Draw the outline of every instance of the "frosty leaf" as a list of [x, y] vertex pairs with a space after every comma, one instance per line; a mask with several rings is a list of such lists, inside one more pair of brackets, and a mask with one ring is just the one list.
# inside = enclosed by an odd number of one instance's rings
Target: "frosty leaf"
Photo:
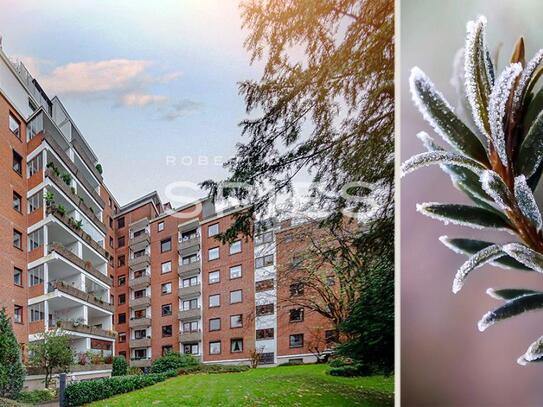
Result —
[[466, 93], [471, 109], [474, 121], [476, 125], [483, 135], [489, 135], [489, 127], [484, 123], [488, 123], [488, 114], [487, 112], [489, 96], [491, 92], [492, 84], [491, 79], [494, 73], [490, 70], [491, 65], [487, 55], [485, 32], [486, 28], [486, 18], [482, 16], [475, 21], [470, 21], [467, 25], [467, 32], [465, 48], [464, 64]]
[[538, 231], [542, 229], [542, 217], [532, 192], [527, 183], [524, 175], [520, 175], [514, 179], [514, 191], [517, 204], [524, 216], [535, 226]]
[[531, 344], [525, 354], [520, 357], [517, 361], [520, 365], [525, 365], [529, 362], [539, 362], [543, 360], [543, 336]]
[[527, 92], [528, 87], [535, 72], [537, 68], [541, 63], [543, 59], [543, 49], [540, 49], [535, 55], [528, 63], [524, 69], [520, 78], [514, 94], [513, 103], [513, 112], [519, 112], [524, 98]]
[[492, 245], [487, 247], [476, 253], [467, 260], [460, 268], [457, 272], [454, 279], [452, 289], [453, 293], [457, 293], [463, 286], [465, 280], [471, 271], [488, 263], [504, 255], [499, 245]]
[[[494, 244], [494, 243], [478, 240], [459, 238], [450, 238], [447, 236], [441, 236], [439, 239], [444, 245], [454, 252], [470, 256]], [[492, 263], [493, 265], [506, 268], [513, 268], [526, 271], [531, 269], [504, 253], [503, 257], [496, 258]]]
[[505, 134], [503, 125], [506, 114], [506, 106], [512, 91], [515, 81], [522, 71], [522, 65], [518, 63], [508, 65], [497, 79], [490, 96], [488, 110], [489, 119], [492, 141], [500, 159], [504, 166], [508, 166], [508, 160], [506, 146]]
[[480, 175], [485, 168], [485, 167], [476, 161], [456, 153], [443, 151], [435, 151], [418, 154], [412, 157], [404, 162], [401, 167], [401, 175], [402, 177], [409, 173], [425, 166], [436, 164], [446, 164], [455, 165], [467, 168]]
[[494, 289], [490, 288], [485, 292], [491, 297], [495, 299], [502, 300], [509, 300], [517, 298], [525, 295], [534, 294], [543, 294], [543, 292], [526, 289]]
[[534, 175], [543, 158], [543, 111], [541, 111], [530, 128], [525, 138], [521, 144], [516, 165], [518, 173], [525, 175], [528, 179]]
[[445, 151], [443, 148], [435, 143], [433, 138], [423, 131], [420, 132], [415, 136], [421, 141], [426, 150], [430, 152], [435, 151]]
[[536, 252], [523, 244], [519, 243], [510, 243], [502, 246], [502, 250], [512, 257], [533, 270], [538, 272], [543, 273], [543, 255]]
[[450, 105], [444, 98], [442, 94], [436, 90], [434, 85], [419, 67], [413, 67], [409, 81], [412, 99], [424, 118], [445, 141], [457, 150], [465, 155], [483, 163], [488, 162], [485, 148], [479, 139], [454, 113]]
[[507, 187], [499, 175], [495, 172], [491, 170], [486, 170], [481, 174], [480, 180], [483, 190], [487, 193], [502, 210], [510, 209], [513, 198]]
[[490, 326], [502, 320], [519, 315], [525, 312], [535, 310], [543, 307], [543, 294], [531, 294], [522, 296], [508, 301], [502, 306], [485, 314], [478, 324], [479, 331], [484, 331]]
[[417, 204], [417, 210], [421, 213], [425, 215], [442, 221], [446, 224], [451, 223], [470, 227], [478, 229], [489, 228], [495, 228], [509, 230], [510, 226], [504, 218], [495, 213], [485, 209], [478, 207], [456, 204], [429, 203]]

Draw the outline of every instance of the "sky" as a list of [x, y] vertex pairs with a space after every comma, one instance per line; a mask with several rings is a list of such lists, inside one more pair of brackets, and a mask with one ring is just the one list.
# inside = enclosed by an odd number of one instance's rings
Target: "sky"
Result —
[[156, 189], [164, 201], [173, 200], [174, 207], [205, 194], [186, 182], [195, 184], [206, 179], [220, 179], [228, 174], [221, 163], [235, 152], [235, 142], [242, 141], [239, 122], [246, 117], [243, 99], [238, 93], [237, 82], [248, 79], [257, 79], [261, 72], [260, 64], [250, 65], [249, 55], [243, 47], [245, 35], [241, 28], [239, 0], [79, 1], [1, 0], [0, 33], [3, 38], [3, 49], [11, 58], [21, 60], [51, 98], [57, 94], [103, 165], [105, 183], [121, 205]]

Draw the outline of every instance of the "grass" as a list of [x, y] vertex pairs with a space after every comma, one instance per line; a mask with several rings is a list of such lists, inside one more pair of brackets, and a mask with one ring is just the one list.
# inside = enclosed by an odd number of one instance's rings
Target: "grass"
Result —
[[354, 378], [333, 377], [327, 374], [329, 367], [325, 365], [304, 365], [253, 369], [247, 372], [223, 374], [199, 374], [179, 376], [146, 388], [90, 404], [95, 407], [132, 406], [266, 406], [286, 406], [293, 407], [310, 406], [314, 407], [323, 406], [393, 406], [393, 377], [378, 376]]

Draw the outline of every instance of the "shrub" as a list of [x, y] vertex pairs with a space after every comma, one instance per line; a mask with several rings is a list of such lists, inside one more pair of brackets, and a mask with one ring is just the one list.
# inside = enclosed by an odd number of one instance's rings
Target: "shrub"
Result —
[[300, 360], [291, 360], [293, 361], [288, 361], [284, 363], [282, 363], [278, 366], [297, 366], [305, 364]]
[[199, 361], [191, 355], [172, 352], [155, 360], [152, 364], [151, 369], [151, 373], [160, 373], [185, 367], [198, 365]]
[[230, 365], [208, 364], [200, 364], [198, 365], [185, 367], [177, 370], [177, 374], [182, 375], [192, 374], [199, 373], [207, 373], [211, 374], [220, 373], [233, 373], [246, 371], [250, 369], [250, 367], [246, 365]]
[[23, 386], [24, 378], [26, 373], [23, 365], [21, 361], [20, 349], [12, 328], [10, 319], [6, 313], [5, 308], [0, 309], [0, 397], [16, 398]]
[[127, 362], [125, 358], [121, 356], [118, 356], [113, 358], [112, 367], [112, 376], [123, 376], [127, 374], [128, 366]]
[[365, 365], [359, 364], [355, 364], [351, 365], [346, 365], [339, 367], [337, 367], [330, 369], [329, 374], [333, 376], [353, 377], [358, 376], [366, 376], [374, 374], [371, 368]]
[[138, 367], [129, 367], [127, 373], [129, 375], [142, 375], [143, 373], [142, 369]]
[[341, 357], [336, 357], [329, 362], [329, 366], [333, 368], [341, 367], [343, 366], [352, 364], [352, 360]]
[[119, 376], [88, 381], [82, 381], [68, 385], [65, 391], [65, 406], [78, 406], [111, 397], [115, 395], [129, 392], [149, 386], [165, 380], [167, 378], [176, 376], [177, 372], [172, 370], [167, 372], [156, 374], [125, 376]]
[[28, 404], [38, 404], [54, 400], [58, 397], [56, 389], [38, 389], [40, 390], [26, 391], [21, 392], [17, 398], [17, 401]]

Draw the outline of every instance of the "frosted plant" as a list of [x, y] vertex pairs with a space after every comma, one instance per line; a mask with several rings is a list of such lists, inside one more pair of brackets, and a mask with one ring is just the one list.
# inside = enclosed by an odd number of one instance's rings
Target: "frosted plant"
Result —
[[[543, 72], [543, 49], [538, 52], [527, 64], [524, 55], [524, 43], [521, 37], [517, 43], [509, 64], [498, 74], [489, 54], [486, 37], [486, 18], [481, 17], [468, 23], [463, 57], [464, 72], [457, 72], [453, 83], [461, 97], [461, 110], [469, 115], [466, 122], [461, 119], [421, 69], [414, 67], [411, 72], [410, 87], [413, 100], [423, 117], [447, 145], [447, 149], [441, 146], [427, 133], [422, 132], [417, 135], [427, 152], [412, 157], [402, 165], [402, 176], [422, 167], [437, 164], [450, 178], [455, 187], [467, 195], [473, 204], [424, 203], [416, 206], [420, 213], [442, 221], [480, 229], [495, 229], [507, 232], [515, 238], [510, 243], [502, 244], [479, 240], [441, 236], [440, 241], [453, 251], [469, 256], [467, 261], [461, 265], [454, 279], [452, 289], [455, 294], [460, 291], [471, 273], [481, 266], [488, 265], [530, 272], [543, 273], [543, 223], [541, 214], [533, 194], [543, 171], [543, 88], [535, 85]], [[482, 332], [499, 321], [530, 311], [543, 308], [543, 292], [522, 288], [490, 289], [486, 294], [505, 303], [482, 317], [477, 325]], [[529, 346], [527, 351], [518, 359], [518, 364], [543, 361], [543, 336]], [[457, 56], [455, 66], [461, 66]]]

